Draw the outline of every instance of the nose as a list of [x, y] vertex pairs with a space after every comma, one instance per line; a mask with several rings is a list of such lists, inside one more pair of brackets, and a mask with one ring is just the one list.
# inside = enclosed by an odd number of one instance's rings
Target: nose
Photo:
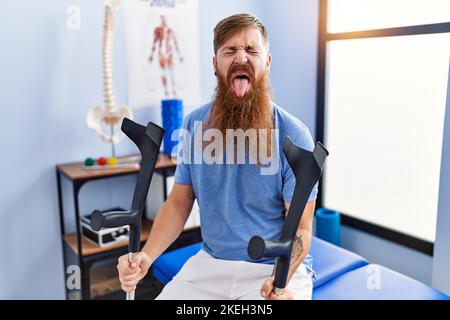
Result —
[[235, 63], [239, 65], [242, 65], [247, 63], [248, 61], [247, 51], [241, 49], [237, 51], [236, 56], [234, 62]]

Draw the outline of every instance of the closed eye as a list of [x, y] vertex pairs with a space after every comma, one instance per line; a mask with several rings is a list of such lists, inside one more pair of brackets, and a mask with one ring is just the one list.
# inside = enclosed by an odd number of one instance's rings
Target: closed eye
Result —
[[249, 45], [249, 46], [246, 47], [246, 52], [253, 55], [257, 54], [260, 52], [257, 50], [258, 49], [254, 47]]

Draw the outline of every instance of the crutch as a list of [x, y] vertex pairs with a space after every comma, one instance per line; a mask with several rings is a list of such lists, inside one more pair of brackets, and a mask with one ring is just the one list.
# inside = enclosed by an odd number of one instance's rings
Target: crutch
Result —
[[[128, 250], [129, 252], [128, 259], [131, 264], [134, 255], [139, 252], [140, 248], [141, 224], [146, 199], [159, 152], [164, 133], [164, 129], [150, 122], [146, 127], [138, 124], [124, 117], [122, 124], [121, 129], [137, 146], [141, 153], [142, 157], [136, 185], [132, 202], [131, 209], [127, 211], [112, 211], [103, 213], [98, 210], [94, 211], [91, 216], [91, 227], [97, 231], [104, 227], [111, 228], [127, 225], [129, 225], [129, 239]], [[134, 300], [135, 291], [130, 292], [132, 293], [127, 293], [126, 300]]]
[[306, 204], [314, 186], [320, 178], [328, 152], [324, 146], [319, 142], [316, 143], [315, 148], [312, 152], [303, 149], [294, 144], [291, 139], [287, 137], [283, 146], [284, 153], [295, 176], [296, 182], [293, 196], [282, 232], [280, 241], [266, 240], [258, 236], [251, 237], [248, 247], [248, 254], [253, 259], [258, 260], [264, 257], [271, 258], [276, 258], [276, 267], [274, 281], [273, 283], [274, 287], [273, 292], [277, 295], [281, 295], [286, 285], [290, 264], [292, 248], [293, 242]]

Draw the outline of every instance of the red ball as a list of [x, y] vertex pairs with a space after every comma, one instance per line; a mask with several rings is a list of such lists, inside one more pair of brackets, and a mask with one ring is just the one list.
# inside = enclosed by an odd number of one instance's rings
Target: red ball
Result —
[[105, 157], [101, 157], [97, 159], [97, 164], [102, 166], [107, 164], [107, 159]]

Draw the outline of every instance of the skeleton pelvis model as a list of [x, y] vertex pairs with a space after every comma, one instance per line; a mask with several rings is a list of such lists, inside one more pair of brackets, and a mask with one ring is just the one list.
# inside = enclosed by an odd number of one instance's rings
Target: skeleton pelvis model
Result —
[[131, 109], [125, 106], [117, 108], [114, 94], [112, 73], [113, 65], [113, 51], [114, 29], [114, 9], [122, 4], [120, 0], [110, 0], [105, 3], [105, 16], [103, 32], [103, 48], [102, 52], [103, 72], [104, 103], [104, 107], [94, 107], [89, 110], [87, 115], [86, 122], [88, 127], [95, 130], [105, 142], [118, 143], [123, 138], [123, 134], [120, 129], [116, 130], [116, 126], [121, 124], [123, 117], [133, 119]]

